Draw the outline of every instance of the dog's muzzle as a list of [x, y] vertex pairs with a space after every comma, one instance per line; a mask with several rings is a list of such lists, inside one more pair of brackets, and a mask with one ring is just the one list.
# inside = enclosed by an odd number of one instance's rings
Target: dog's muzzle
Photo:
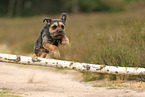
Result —
[[53, 38], [58, 39], [62, 39], [65, 35], [64, 31], [62, 30], [58, 30], [52, 33]]

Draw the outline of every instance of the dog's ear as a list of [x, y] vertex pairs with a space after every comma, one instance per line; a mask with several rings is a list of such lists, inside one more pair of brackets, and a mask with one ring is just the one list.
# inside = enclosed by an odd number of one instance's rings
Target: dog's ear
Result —
[[49, 23], [51, 22], [51, 19], [47, 17], [46, 16], [43, 20], [43, 22], [47, 21], [45, 22]]
[[62, 21], [65, 23], [66, 21], [67, 16], [66, 13], [62, 13], [61, 16]]

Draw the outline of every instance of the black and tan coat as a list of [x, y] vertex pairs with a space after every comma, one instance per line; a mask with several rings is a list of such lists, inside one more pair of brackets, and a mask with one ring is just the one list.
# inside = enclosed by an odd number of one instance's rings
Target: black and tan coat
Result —
[[61, 18], [62, 19], [56, 19], [44, 18], [43, 22], [45, 22], [46, 20], [47, 23], [42, 30], [39, 36], [39, 38], [38, 38], [34, 47], [34, 53], [33, 57], [38, 57], [43, 56], [41, 57], [45, 58], [47, 54], [51, 51], [53, 51], [54, 55], [54, 57], [59, 58], [60, 58], [60, 53], [58, 49], [58, 46], [61, 45], [65, 45], [69, 43], [69, 39], [67, 37], [65, 33], [65, 28], [66, 24], [65, 26], [66, 19], [67, 17], [65, 13], [62, 13]]

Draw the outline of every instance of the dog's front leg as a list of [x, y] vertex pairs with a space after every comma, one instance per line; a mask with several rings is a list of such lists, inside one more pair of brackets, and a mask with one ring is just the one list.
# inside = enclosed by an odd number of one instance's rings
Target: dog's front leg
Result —
[[49, 43], [46, 43], [42, 46], [46, 49], [48, 49], [53, 51], [54, 53], [54, 57], [56, 58], [60, 58], [60, 53], [58, 47], [54, 45]]
[[69, 40], [66, 35], [62, 40], [62, 45], [65, 45], [69, 44]]

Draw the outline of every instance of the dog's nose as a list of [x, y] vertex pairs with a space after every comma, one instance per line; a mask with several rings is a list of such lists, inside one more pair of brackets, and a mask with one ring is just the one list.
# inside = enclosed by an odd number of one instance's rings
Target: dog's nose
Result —
[[63, 31], [62, 30], [58, 30], [58, 33], [62, 33]]

